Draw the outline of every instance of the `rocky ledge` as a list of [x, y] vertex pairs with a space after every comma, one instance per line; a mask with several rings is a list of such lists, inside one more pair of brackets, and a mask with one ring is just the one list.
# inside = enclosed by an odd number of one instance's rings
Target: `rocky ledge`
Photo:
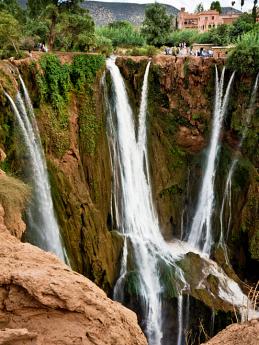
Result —
[[243, 324], [233, 324], [229, 326], [224, 330], [220, 332], [214, 337], [207, 342], [206, 341], [206, 345], [259, 345], [259, 320], [253, 320]]
[[65, 345], [96, 344], [101, 345], [105, 344], [118, 345], [147, 345], [146, 340], [138, 325], [135, 314], [118, 303], [111, 301], [102, 290], [86, 278], [74, 272], [53, 255], [45, 252], [29, 244], [22, 243], [16, 238], [10, 234], [5, 225], [5, 215], [4, 208], [0, 204], [0, 333], [0, 344], [11, 345], [26, 344], [35, 345]]

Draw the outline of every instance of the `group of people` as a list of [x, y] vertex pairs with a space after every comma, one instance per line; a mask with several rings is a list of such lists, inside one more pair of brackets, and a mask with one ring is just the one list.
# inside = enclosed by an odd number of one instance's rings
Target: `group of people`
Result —
[[41, 43], [39, 43], [38, 48], [39, 51], [42, 52], [48, 52], [48, 49], [46, 45], [45, 46], [45, 42]]
[[188, 47], [186, 43], [184, 42], [182, 43], [180, 43], [178, 47], [166, 47], [165, 49], [165, 53], [166, 55], [181, 56], [192, 56], [209, 57], [213, 57], [213, 52], [211, 49], [205, 50], [204, 48], [196, 49], [198, 50], [193, 50], [192, 47]]

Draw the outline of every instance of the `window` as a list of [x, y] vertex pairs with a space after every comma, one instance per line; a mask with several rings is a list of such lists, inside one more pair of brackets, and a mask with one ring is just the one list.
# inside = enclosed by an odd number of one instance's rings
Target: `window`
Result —
[[208, 17], [205, 17], [205, 20], [208, 20]]
[[214, 16], [212, 16], [212, 20], [214, 20]]
[[209, 23], [208, 28], [211, 28], [211, 25]]

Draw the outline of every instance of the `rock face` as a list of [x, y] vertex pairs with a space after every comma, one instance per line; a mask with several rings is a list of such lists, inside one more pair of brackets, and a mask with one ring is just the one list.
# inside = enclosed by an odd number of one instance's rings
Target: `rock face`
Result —
[[80, 344], [84, 345], [93, 344], [143, 345], [147, 344], [144, 336], [137, 324], [137, 319], [134, 313], [128, 310], [119, 304], [108, 299], [103, 291], [86, 278], [74, 272], [53, 255], [45, 252], [31, 245], [21, 243], [9, 233], [4, 223], [4, 209], [0, 205], [0, 335], [0, 344], [11, 345], [31, 344], [36, 345], [65, 345]]
[[253, 320], [244, 324], [233, 324], [229, 326], [224, 330], [219, 333], [205, 344], [208, 345], [223, 345], [221, 344], [228, 345], [255, 345], [259, 344], [259, 320]]
[[[215, 83], [215, 63], [220, 74], [226, 62], [224, 59], [201, 59], [197, 57], [178, 57], [158, 55], [153, 57], [149, 77], [148, 128], [149, 159], [153, 186], [153, 193], [157, 208], [162, 231], [165, 238], [170, 240], [174, 237], [186, 238], [196, 207], [203, 176], [206, 156], [212, 125]], [[220, 217], [219, 212], [221, 208], [227, 176], [234, 157], [239, 157], [232, 180], [232, 196], [231, 208], [226, 207], [224, 211], [223, 227], [226, 231], [230, 219], [228, 238], [228, 245], [231, 262], [241, 279], [247, 279], [256, 282], [258, 278], [252, 273], [258, 270], [259, 245], [258, 218], [258, 189], [257, 185], [259, 156], [255, 139], [259, 130], [258, 111], [259, 100], [257, 95], [255, 107], [247, 133], [241, 149], [238, 147], [246, 124], [246, 113], [256, 76], [236, 75], [233, 83], [228, 106], [222, 130], [221, 145], [215, 182], [215, 216], [213, 220], [213, 239], [216, 245], [219, 238], [220, 226]], [[144, 73], [148, 58], [140, 57], [124, 57], [117, 58], [117, 63], [127, 83], [131, 100], [138, 110], [139, 104], [139, 97]], [[232, 72], [226, 69], [225, 76], [226, 85]]]

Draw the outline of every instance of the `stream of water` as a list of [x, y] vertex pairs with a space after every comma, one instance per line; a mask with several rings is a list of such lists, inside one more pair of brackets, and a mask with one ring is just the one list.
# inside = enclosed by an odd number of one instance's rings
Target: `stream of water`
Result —
[[23, 80], [19, 76], [22, 88], [22, 93], [18, 92], [15, 101], [6, 93], [6, 96], [9, 100], [20, 129], [27, 150], [29, 167], [26, 168], [29, 172], [32, 185], [32, 199], [27, 211], [28, 227], [27, 232], [29, 235], [30, 242], [47, 251], [54, 253], [64, 261], [65, 261], [65, 254], [60, 237], [58, 225], [55, 217], [49, 181], [44, 153], [42, 147], [37, 123], [29, 95]]
[[205, 171], [203, 179], [197, 207], [192, 223], [188, 239], [188, 243], [194, 247], [209, 255], [211, 251], [211, 247], [213, 243], [212, 228], [212, 218], [214, 206], [214, 197], [215, 199], [214, 186], [217, 164], [217, 156], [220, 146], [220, 136], [223, 119], [227, 108], [232, 84], [234, 77], [234, 72], [232, 75], [228, 83], [228, 85], [224, 96], [224, 86], [225, 66], [220, 77], [216, 66], [215, 99], [214, 112], [211, 137], [208, 151]]
[[[183, 257], [189, 252], [197, 252], [205, 264], [202, 272], [204, 276], [199, 283], [199, 288], [204, 287], [206, 290], [206, 278], [211, 275], [217, 277], [219, 284], [219, 298], [232, 305], [236, 305], [241, 313], [249, 308], [249, 302], [236, 282], [230, 279], [216, 263], [208, 259], [208, 255], [190, 243], [178, 241], [165, 242], [160, 231], [158, 219], [152, 198], [147, 149], [147, 130], [146, 125], [148, 90], [148, 77], [150, 66], [150, 61], [147, 65], [142, 86], [140, 111], [137, 119], [135, 119], [129, 100], [123, 78], [113, 58], [109, 58], [107, 62], [107, 70], [109, 71], [112, 83], [112, 95], [106, 95], [109, 145], [113, 171], [113, 222], [124, 238], [124, 246], [121, 263], [120, 275], [114, 288], [114, 298], [124, 303], [124, 292], [125, 282], [127, 278], [129, 264], [132, 272], [133, 260], [138, 274], [138, 293], [141, 300], [140, 307], [144, 316], [144, 330], [147, 336], [149, 345], [159, 345], [164, 343], [163, 334], [163, 316], [161, 300], [163, 296], [164, 287], [159, 270], [159, 262], [163, 261], [174, 268], [175, 274], [173, 283], [178, 295], [178, 311], [176, 315], [178, 326], [177, 338], [171, 344], [184, 345], [184, 324], [189, 324], [189, 298], [187, 298], [185, 308], [183, 302], [183, 293], [188, 294], [189, 288], [188, 277], [177, 264], [177, 260]], [[215, 108], [215, 114], [221, 118], [216, 121], [217, 131], [211, 144], [214, 157], [214, 161], [210, 170], [210, 177], [212, 192], [215, 169], [215, 163], [222, 120], [226, 109], [230, 90], [234, 75], [233, 74], [228, 84], [225, 97], [223, 97], [224, 69], [220, 81], [217, 73], [217, 96]], [[188, 315], [184, 315], [185, 311]]]
[[[227, 263], [229, 263], [228, 253], [227, 250], [226, 241], [229, 235], [232, 218], [232, 178], [238, 162], [238, 156], [236, 153], [232, 161], [226, 181], [223, 198], [221, 206], [220, 215], [220, 234], [219, 245], [223, 248], [225, 257]], [[245, 113], [245, 126], [242, 135], [241, 139], [238, 146], [238, 150], [240, 150], [245, 139], [247, 135], [248, 128], [251, 122], [252, 115], [254, 112], [255, 103], [256, 99], [256, 94], [258, 89], [259, 79], [259, 72], [256, 77], [256, 78], [250, 99], [250, 102], [247, 110]], [[226, 226], [224, 228], [224, 213], [227, 206], [229, 214]]]

